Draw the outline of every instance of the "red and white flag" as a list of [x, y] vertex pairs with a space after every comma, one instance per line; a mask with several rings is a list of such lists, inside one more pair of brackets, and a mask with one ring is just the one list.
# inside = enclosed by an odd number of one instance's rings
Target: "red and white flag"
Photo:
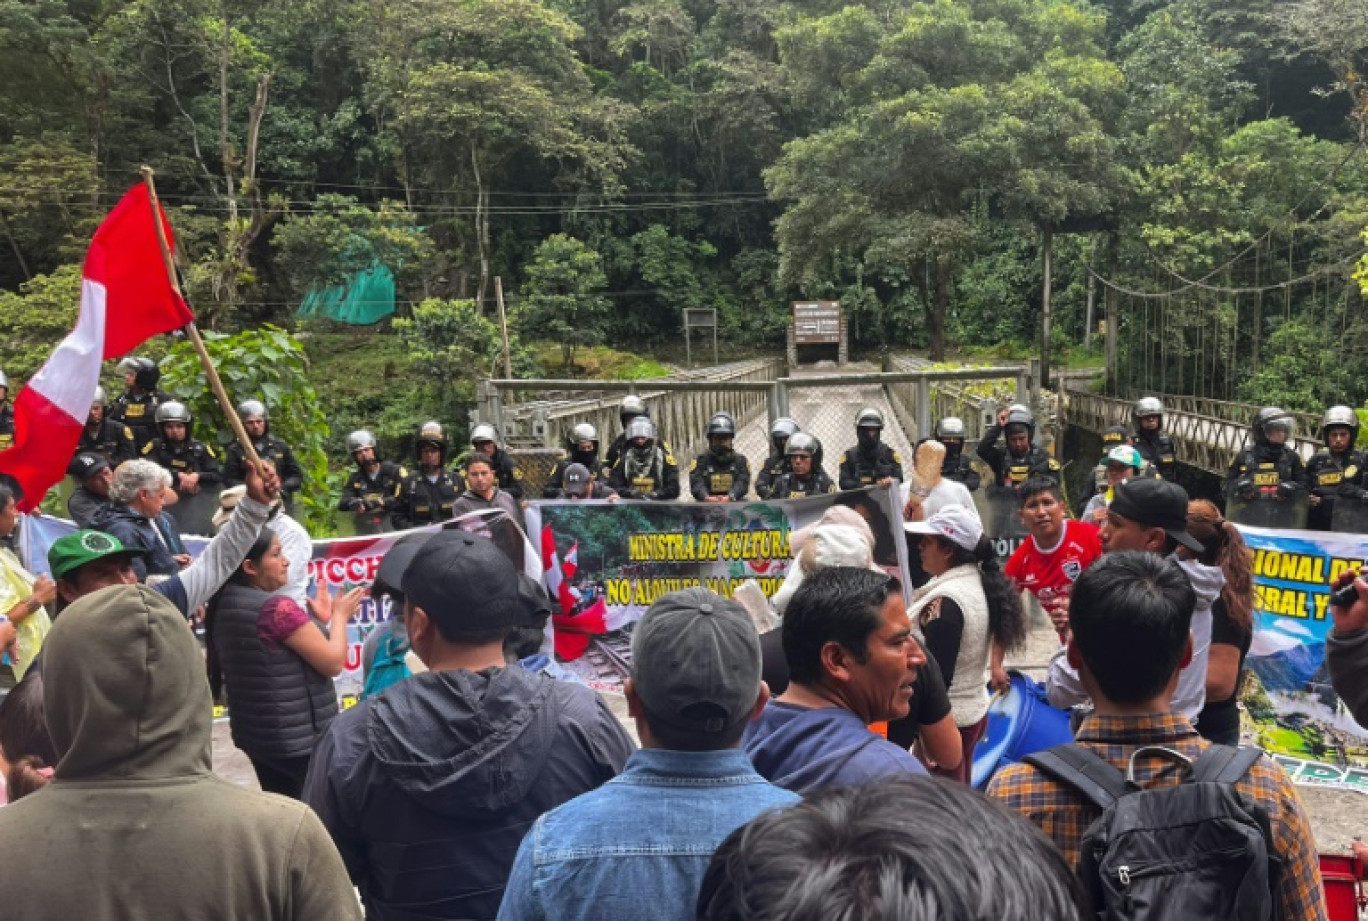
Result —
[[[64, 338], [42, 368], [28, 381], [15, 400], [15, 444], [0, 454], [0, 472], [15, 477], [25, 494], [19, 510], [30, 511], [39, 505], [49, 488], [61, 479], [76, 448], [98, 384], [102, 360], [121, 357], [151, 337], [180, 328], [194, 321], [194, 316], [170, 282], [160, 248], [147, 187], [141, 183], [128, 192], [97, 230], [84, 262], [80, 312], [75, 329]], [[163, 212], [157, 208], [169, 245], [174, 246], [173, 234]]]
[[562, 568], [565, 579], [574, 579], [578, 568], [578, 544], [577, 540], [567, 552], [562, 564]]

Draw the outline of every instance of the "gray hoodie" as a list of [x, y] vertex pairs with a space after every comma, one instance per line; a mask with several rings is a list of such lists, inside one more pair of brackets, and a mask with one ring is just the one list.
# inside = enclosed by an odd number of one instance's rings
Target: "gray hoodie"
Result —
[[415, 674], [339, 715], [319, 740], [303, 793], [333, 836], [372, 919], [495, 919], [521, 838], [541, 814], [613, 778], [622, 768], [634, 747], [622, 726], [592, 690], [511, 666], [475, 672], [459, 670]]
[[[1221, 568], [1204, 565], [1195, 560], [1179, 559], [1176, 555], [1168, 558], [1185, 572], [1197, 596], [1190, 628], [1193, 640], [1193, 655], [1190, 664], [1181, 670], [1171, 703], [1172, 711], [1182, 715], [1195, 725], [1205, 703], [1205, 686], [1212, 631], [1212, 607], [1224, 587], [1225, 579]], [[1065, 709], [1091, 702], [1077, 673], [1068, 663], [1062, 647], [1050, 661], [1046, 685], [1047, 697], [1052, 705]]]
[[0, 843], [5, 879], [23, 883], [6, 886], [0, 913], [12, 918], [95, 921], [130, 918], [263, 919], [360, 919], [360, 910], [340, 859], [320, 822], [307, 807], [286, 798], [244, 790], [220, 781], [210, 771], [212, 702], [201, 653], [186, 621], [170, 602], [144, 585], [107, 587], [75, 602], [56, 620], [44, 646], [44, 700], [47, 724], [59, 757], [52, 784], [0, 811]]

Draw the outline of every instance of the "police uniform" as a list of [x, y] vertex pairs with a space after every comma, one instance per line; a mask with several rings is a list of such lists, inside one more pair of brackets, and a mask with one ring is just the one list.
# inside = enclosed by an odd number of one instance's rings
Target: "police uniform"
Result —
[[[289, 446], [283, 441], [268, 433], [252, 444], [261, 459], [272, 461], [281, 480], [282, 492], [286, 501], [302, 487], [303, 471]], [[227, 449], [223, 473], [226, 485], [234, 486], [245, 482], [248, 466], [244, 450], [240, 443], [234, 441]]]
[[769, 499], [773, 497], [773, 492], [779, 478], [790, 471], [790, 466], [786, 455], [782, 453], [772, 454], [766, 459], [760, 472], [755, 478], [755, 493], [761, 499]]
[[491, 461], [498, 487], [519, 502], [523, 500], [524, 496], [523, 473], [509, 454], [503, 448], [496, 448], [495, 452]]
[[656, 501], [672, 501], [678, 499], [680, 494], [679, 472], [673, 456], [665, 449], [657, 445], [652, 447], [650, 459], [642, 462], [630, 448], [624, 452], [609, 474], [608, 485], [624, 499], [640, 499]]
[[858, 445], [849, 449], [841, 455], [838, 471], [838, 484], [841, 490], [853, 490], [874, 485], [881, 479], [890, 478], [900, 481], [904, 478], [899, 453], [880, 440], [871, 454], [864, 452]]
[[142, 456], [157, 463], [172, 474], [172, 484], [179, 494], [179, 474], [199, 474], [199, 485], [202, 491], [222, 483], [222, 476], [219, 463], [211, 448], [202, 442], [189, 438], [177, 443], [170, 442], [165, 437], [156, 439], [145, 450]]
[[729, 501], [739, 501], [745, 498], [750, 488], [751, 475], [748, 461], [745, 456], [733, 450], [729, 461], [722, 462], [709, 451], [700, 454], [691, 464], [689, 470], [690, 491], [694, 498], [700, 502], [711, 496], [726, 496]]
[[449, 520], [453, 517], [453, 508], [466, 490], [464, 481], [460, 474], [448, 469], [439, 468], [434, 479], [420, 469], [406, 476], [400, 488], [394, 519], [399, 529], [418, 527]]
[[373, 477], [359, 466], [354, 466], [343, 486], [337, 510], [349, 512], [366, 511], [375, 513], [374, 526], [380, 530], [387, 530], [388, 519], [395, 513], [399, 495], [406, 473], [403, 467], [391, 461], [380, 461]]
[[15, 430], [14, 417], [12, 406], [8, 401], [0, 409], [0, 451], [13, 446]]
[[[615, 437], [608, 450], [602, 463], [603, 468], [605, 472], [611, 472], [621, 458], [626, 441], [625, 429]], [[671, 454], [671, 449], [667, 442], [658, 439], [656, 444], [668, 454]]]
[[588, 460], [577, 459], [573, 453], [565, 453], [555, 464], [543, 488], [543, 498], [552, 499], [564, 498], [564, 475], [567, 468], [576, 463], [581, 464], [589, 471], [592, 482], [596, 485], [604, 483], [608, 477], [609, 469], [595, 457]]
[[93, 428], [88, 425], [84, 427], [75, 453], [92, 453], [102, 455], [114, 468], [123, 461], [133, 457], [134, 435], [130, 428], [106, 417], [97, 427]]
[[791, 471], [783, 474], [776, 480], [769, 498], [773, 500], [788, 499], [795, 499], [828, 494], [836, 492], [836, 485], [826, 473], [815, 467], [809, 477], [801, 478]]
[[120, 396], [108, 411], [108, 418], [125, 426], [131, 433], [132, 455], [144, 458], [148, 453], [148, 446], [162, 435], [155, 421], [156, 410], [163, 403], [173, 399], [170, 395], [162, 391], [134, 394], [130, 389]]
[[1321, 501], [1309, 511], [1307, 525], [1312, 530], [1331, 530], [1336, 498], [1356, 500], [1368, 499], [1368, 492], [1365, 488], [1365, 468], [1368, 464], [1368, 456], [1363, 452], [1351, 448], [1338, 456], [1327, 449], [1316, 453], [1306, 464], [1306, 472], [1311, 495], [1319, 497]]
[[1305, 468], [1299, 455], [1286, 445], [1266, 443], [1244, 450], [1229, 468], [1225, 485], [1227, 498], [1234, 497], [1250, 499], [1262, 494], [1275, 494], [1280, 498], [1289, 498], [1306, 490], [1307, 481]]
[[[942, 441], [946, 449], [941, 468], [942, 477], [962, 484], [971, 492], [976, 491], [981, 484], [981, 476], [963, 452], [963, 445], [956, 447]], [[917, 443], [917, 448], [923, 442], [931, 439], [923, 439]]]
[[1010, 454], [1006, 447], [996, 444], [1003, 427], [996, 425], [988, 427], [977, 447], [978, 456], [986, 462], [993, 471], [996, 486], [1017, 489], [1030, 478], [1043, 477], [1059, 482], [1061, 466], [1050, 454], [1041, 447], [1032, 445], [1024, 455], [1018, 457]]
[[1134, 435], [1133, 442], [1134, 446], [1140, 453], [1143, 459], [1149, 463], [1161, 478], [1173, 482], [1177, 482], [1177, 466], [1175, 446], [1169, 435], [1162, 431], [1155, 432], [1142, 430]]

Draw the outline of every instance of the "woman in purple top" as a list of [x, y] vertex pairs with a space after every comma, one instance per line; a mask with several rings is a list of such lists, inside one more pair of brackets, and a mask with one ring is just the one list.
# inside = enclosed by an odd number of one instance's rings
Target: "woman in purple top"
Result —
[[287, 583], [289, 563], [274, 532], [266, 527], [223, 589], [212, 599], [207, 625], [210, 654], [210, 678], [216, 694], [225, 688], [233, 743], [251, 759], [263, 790], [299, 798], [315, 739], [337, 713], [336, 694], [331, 679], [344, 669], [347, 651], [347, 623], [357, 610], [365, 588], [357, 587], [333, 597], [322, 587], [309, 603], [313, 617], [287, 596], [273, 594]]

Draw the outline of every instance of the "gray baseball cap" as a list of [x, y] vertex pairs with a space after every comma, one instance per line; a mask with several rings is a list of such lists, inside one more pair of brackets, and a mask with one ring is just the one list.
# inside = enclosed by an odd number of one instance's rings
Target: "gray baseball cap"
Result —
[[637, 695], [652, 716], [679, 730], [721, 733], [748, 717], [756, 702], [761, 680], [761, 653], [758, 635], [744, 607], [698, 586], [668, 594], [655, 602], [636, 625], [632, 641], [632, 676]]

